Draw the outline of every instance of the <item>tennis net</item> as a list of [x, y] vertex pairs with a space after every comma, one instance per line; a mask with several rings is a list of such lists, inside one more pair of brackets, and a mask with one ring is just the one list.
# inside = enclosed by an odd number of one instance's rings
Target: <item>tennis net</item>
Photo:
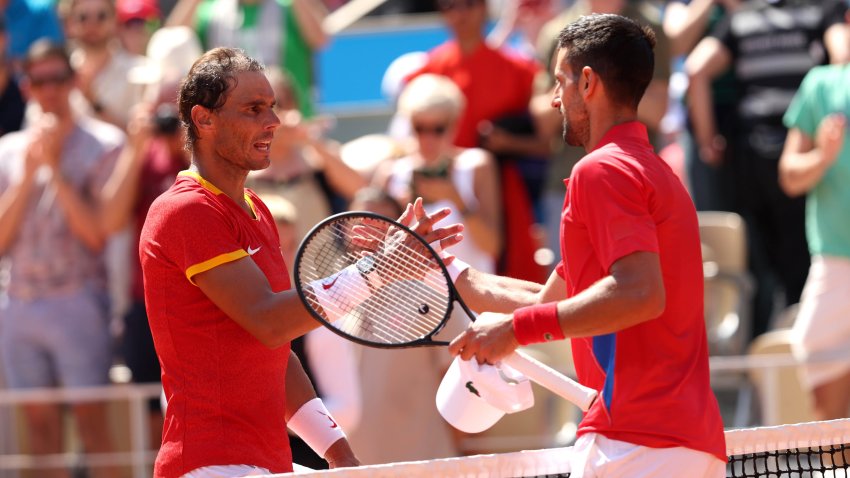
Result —
[[[726, 431], [726, 440], [728, 460], [727, 477], [746, 478], [850, 478], [850, 419]], [[395, 463], [354, 468], [275, 475], [279, 477], [289, 476], [301, 478], [309, 477], [384, 478], [404, 477], [409, 478], [512, 478], [516, 477], [555, 478], [570, 478], [568, 459], [571, 447], [558, 448], [412, 462]]]

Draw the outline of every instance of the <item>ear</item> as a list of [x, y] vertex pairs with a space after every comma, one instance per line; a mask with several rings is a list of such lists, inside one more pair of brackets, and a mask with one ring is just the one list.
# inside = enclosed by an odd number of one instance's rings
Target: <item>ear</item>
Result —
[[213, 116], [212, 111], [200, 105], [194, 105], [191, 110], [191, 119], [196, 128], [199, 132], [213, 128]]
[[583, 86], [581, 92], [582, 96], [587, 99], [594, 95], [601, 84], [598, 74], [588, 66], [584, 66], [581, 71], [581, 75]]

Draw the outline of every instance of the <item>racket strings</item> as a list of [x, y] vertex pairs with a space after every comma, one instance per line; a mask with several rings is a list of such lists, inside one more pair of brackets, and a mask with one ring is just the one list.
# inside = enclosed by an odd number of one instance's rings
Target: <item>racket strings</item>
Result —
[[[379, 250], [392, 250], [381, 257], [380, 277], [385, 286], [369, 294], [358, 292], [349, 287], [334, 287], [332, 298], [342, 303], [360, 303], [347, 314], [330, 325], [345, 333], [366, 340], [390, 344], [401, 344], [417, 340], [432, 334], [442, 323], [449, 308], [449, 287], [435, 257], [405, 230], [398, 230], [389, 236], [387, 223], [374, 224], [374, 219], [355, 218], [347, 223], [332, 223], [314, 233], [305, 250], [299, 265], [299, 280], [304, 283], [325, 279], [356, 263], [366, 255]], [[312, 301], [313, 310], [318, 310], [319, 303]], [[409, 246], [418, 243], [419, 248]]]

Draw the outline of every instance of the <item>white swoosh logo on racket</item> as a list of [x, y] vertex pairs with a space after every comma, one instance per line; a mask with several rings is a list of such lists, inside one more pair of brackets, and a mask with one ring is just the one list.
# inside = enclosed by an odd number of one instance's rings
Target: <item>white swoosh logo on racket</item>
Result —
[[262, 246], [259, 246], [253, 249], [249, 246], [247, 249], [247, 253], [252, 256], [253, 255], [260, 250]]

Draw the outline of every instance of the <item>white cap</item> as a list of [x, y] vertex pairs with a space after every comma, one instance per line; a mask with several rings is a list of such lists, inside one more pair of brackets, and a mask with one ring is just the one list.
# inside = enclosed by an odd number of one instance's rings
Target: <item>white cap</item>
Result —
[[131, 83], [142, 84], [148, 84], [180, 81], [186, 75], [197, 58], [201, 56], [203, 52], [200, 42], [192, 29], [184, 26], [175, 26], [173, 27], [162, 27], [153, 33], [148, 43], [146, 54], [148, 60], [145, 64], [130, 69], [128, 73], [128, 79]]
[[530, 382], [520, 373], [505, 365], [498, 367], [486, 364], [479, 365], [476, 360], [465, 361], [456, 356], [437, 390], [436, 402], [438, 410], [445, 420], [454, 427], [467, 433], [477, 433], [492, 427], [504, 414], [521, 411], [533, 406], [534, 400]]

